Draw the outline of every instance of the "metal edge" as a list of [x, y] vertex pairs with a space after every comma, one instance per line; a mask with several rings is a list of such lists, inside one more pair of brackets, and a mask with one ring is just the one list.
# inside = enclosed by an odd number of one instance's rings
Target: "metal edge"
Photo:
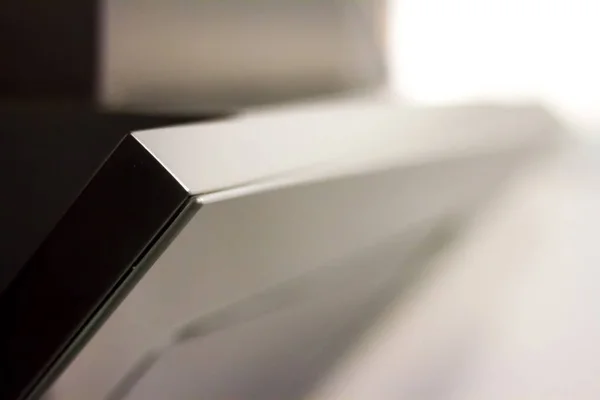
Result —
[[155, 262], [202, 206], [195, 198], [189, 198], [163, 230], [155, 239], [122, 280], [95, 314], [88, 322], [53, 367], [51, 371], [44, 377], [44, 381], [31, 394], [32, 399], [43, 395], [49, 388], [51, 391], [51, 385], [76, 357], [85, 346], [101, 328], [104, 323], [109, 319], [113, 311], [117, 309], [122, 302], [135, 286], [144, 276]]
[[[139, 258], [171, 219], [189, 199], [189, 195], [163, 167], [130, 135], [117, 148], [98, 171], [35, 253], [0, 297], [0, 319], [4, 328], [0, 331], [0, 397], [7, 400], [31, 398], [40, 392], [41, 384], [48, 381], [50, 371], [56, 370], [55, 364], [76, 339], [106, 300], [138, 263]], [[140, 200], [147, 204], [140, 208]]]

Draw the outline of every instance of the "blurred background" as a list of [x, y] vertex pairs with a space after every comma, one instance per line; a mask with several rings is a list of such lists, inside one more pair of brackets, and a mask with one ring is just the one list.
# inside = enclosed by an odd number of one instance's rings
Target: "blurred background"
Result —
[[0, 72], [3, 97], [27, 100], [93, 102], [106, 108], [165, 109], [203, 111], [216, 108], [235, 108], [280, 102], [378, 86], [385, 81], [385, 49], [386, 6], [384, 0], [362, 1], [337, 1], [255, 0], [250, 2], [235, 0], [168, 1], [158, 0], [58, 0], [49, 6], [33, 0], [3, 2], [0, 20], [3, 59]]
[[544, 103], [582, 132], [592, 130], [600, 121], [600, 82], [597, 77], [600, 62], [594, 46], [600, 34], [597, 18], [600, 12], [600, 4], [577, 0], [569, 2], [561, 0], [550, 2], [535, 0], [485, 0], [481, 1], [469, 0], [390, 0], [388, 13], [389, 61], [392, 86], [408, 98], [425, 103], [491, 100], [503, 101], [532, 100]]
[[244, 107], [349, 91], [378, 89], [410, 102], [437, 104], [470, 101], [542, 101], [583, 132], [592, 132], [600, 122], [600, 81], [594, 77], [600, 67], [594, 44], [600, 30], [596, 21], [600, 5], [583, 0], [544, 2], [540, 0], [319, 0], [219, 0], [127, 0], [55, 0], [51, 6], [34, 0], [5, 0], [0, 15], [2, 62], [0, 66], [0, 93], [3, 99], [90, 101], [111, 108], [194, 110]]

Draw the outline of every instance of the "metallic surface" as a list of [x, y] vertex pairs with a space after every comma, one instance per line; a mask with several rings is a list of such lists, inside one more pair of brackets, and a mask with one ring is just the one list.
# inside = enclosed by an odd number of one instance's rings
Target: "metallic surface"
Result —
[[600, 395], [600, 309], [598, 236], [600, 232], [600, 148], [595, 140], [573, 140], [520, 171], [491, 206], [454, 245], [446, 249], [437, 261], [440, 271], [422, 282], [409, 299], [394, 305], [339, 367], [309, 398], [314, 400], [375, 399], [386, 400], [412, 398], [471, 400], [478, 399], [597, 399]]
[[135, 269], [136, 262], [177, 212], [187, 202], [188, 194], [159, 163], [132, 136], [127, 136], [117, 147], [88, 184], [0, 297], [0, 318], [3, 322], [0, 332], [0, 398], [8, 400], [27, 398], [51, 372], [83, 330], [115, 288]]
[[[268, 399], [280, 392], [269, 392], [266, 377], [279, 371], [282, 380], [299, 379], [309, 386], [311, 373], [317, 366], [330, 365], [343, 349], [338, 349], [314, 364], [296, 360], [305, 350], [329, 343], [349, 342], [376, 310], [369, 307], [378, 300], [383, 285], [398, 280], [410, 272], [404, 261], [418, 244], [427, 239], [427, 233], [450, 220], [461, 219], [505, 174], [512, 163], [509, 157], [498, 157], [493, 161], [487, 158], [444, 162], [255, 194], [205, 205], [181, 232], [55, 384], [52, 393], [55, 399], [81, 398], [98, 399], [129, 395], [135, 400], [161, 389], [166, 397], [177, 399], [196, 398], [199, 392], [209, 398], [244, 393], [265, 393]], [[282, 310], [259, 307], [256, 314], [229, 329], [214, 329], [210, 316], [275, 288], [295, 278], [307, 280], [297, 291], [282, 290], [283, 295], [269, 301], [281, 305]], [[186, 341], [183, 354], [173, 342], [179, 330], [195, 321], [203, 321], [208, 336]], [[133, 388], [123, 383], [147, 356], [158, 353], [165, 356], [154, 362]]]
[[482, 108], [442, 111], [443, 119], [436, 110], [405, 111], [377, 106], [362, 105], [325, 107], [310, 106], [242, 118], [240, 124], [225, 122], [163, 130], [166, 141], [155, 131], [139, 132], [136, 137], [203, 205], [157, 259], [140, 267], [147, 272], [51, 389], [52, 399], [142, 399], [152, 397], [179, 399], [263, 398], [272, 400], [301, 395], [319, 380], [386, 303], [387, 287], [399, 287], [424, 266], [409, 262], [416, 248], [426, 245], [440, 227], [457, 226], [488, 198], [530, 148], [546, 141], [557, 125], [541, 109]]
[[482, 105], [433, 108], [400, 107], [389, 101], [356, 99], [347, 101], [318, 102], [289, 107], [272, 108], [222, 121], [135, 132], [135, 137], [193, 194], [203, 194], [264, 184], [278, 186], [341, 176], [353, 173], [378, 170], [396, 166], [412, 166], [449, 157], [457, 158], [496, 152], [502, 149], [515, 149], [546, 141], [558, 130], [557, 123], [544, 109], [534, 106], [522, 106]]

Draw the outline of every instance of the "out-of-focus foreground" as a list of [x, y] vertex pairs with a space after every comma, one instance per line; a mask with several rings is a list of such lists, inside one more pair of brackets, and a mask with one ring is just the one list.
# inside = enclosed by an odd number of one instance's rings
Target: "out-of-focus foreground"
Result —
[[405, 298], [389, 309], [387, 313], [316, 393], [313, 398], [330, 400], [351, 398], [390, 399], [506, 399], [529, 398], [560, 399], [596, 399], [600, 393], [600, 362], [598, 342], [600, 331], [598, 288], [598, 254], [596, 242], [599, 233], [600, 171], [600, 148], [587, 145], [570, 147], [536, 163], [520, 174], [459, 240], [433, 262], [434, 271]]

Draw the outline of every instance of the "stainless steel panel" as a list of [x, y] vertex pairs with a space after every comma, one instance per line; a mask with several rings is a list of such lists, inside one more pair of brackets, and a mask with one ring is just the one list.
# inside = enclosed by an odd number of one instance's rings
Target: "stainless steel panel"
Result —
[[[314, 371], [332, 364], [344, 349], [334, 347], [333, 343], [349, 343], [383, 303], [384, 285], [401, 283], [420, 266], [405, 261], [438, 225], [460, 219], [476, 205], [513, 165], [513, 151], [490, 157], [442, 160], [419, 166], [400, 168], [263, 192], [204, 204], [53, 387], [52, 394], [56, 399], [148, 398], [151, 393], [172, 399], [221, 398], [242, 393], [275, 399], [284, 394], [300, 393], [315, 382]], [[177, 332], [190, 327], [202, 327], [181, 343]], [[271, 377], [279, 377], [281, 386], [273, 387]], [[267, 301], [254, 301], [255, 296], [266, 296]], [[239, 304], [255, 304], [249, 311]], [[153, 361], [144, 366], [145, 358]]]
[[399, 109], [388, 104], [359, 102], [307, 105], [290, 109], [270, 110], [228, 121], [139, 132], [134, 136], [185, 186], [201, 208], [185, 216], [189, 221], [178, 234], [163, 238], [173, 240], [157, 260], [147, 259], [137, 270], [147, 272], [51, 389], [56, 399], [141, 399], [153, 395], [175, 399], [219, 399], [244, 396], [252, 398], [277, 399], [297, 396], [314, 384], [393, 295], [424, 266], [410, 259], [441, 227], [458, 225], [484, 201], [528, 151], [550, 140], [558, 126], [542, 109], [482, 106], [444, 109]]
[[199, 194], [229, 192], [233, 189], [246, 191], [264, 190], [265, 186], [282, 186], [402, 166], [408, 167], [441, 160], [448, 157], [461, 158], [538, 146], [552, 140], [558, 129], [558, 123], [542, 108], [534, 105], [516, 106], [478, 104], [447, 107], [402, 107], [387, 99], [358, 98], [333, 101], [313, 102], [299, 105], [265, 109], [227, 120], [142, 131], [133, 134], [192, 194]]

